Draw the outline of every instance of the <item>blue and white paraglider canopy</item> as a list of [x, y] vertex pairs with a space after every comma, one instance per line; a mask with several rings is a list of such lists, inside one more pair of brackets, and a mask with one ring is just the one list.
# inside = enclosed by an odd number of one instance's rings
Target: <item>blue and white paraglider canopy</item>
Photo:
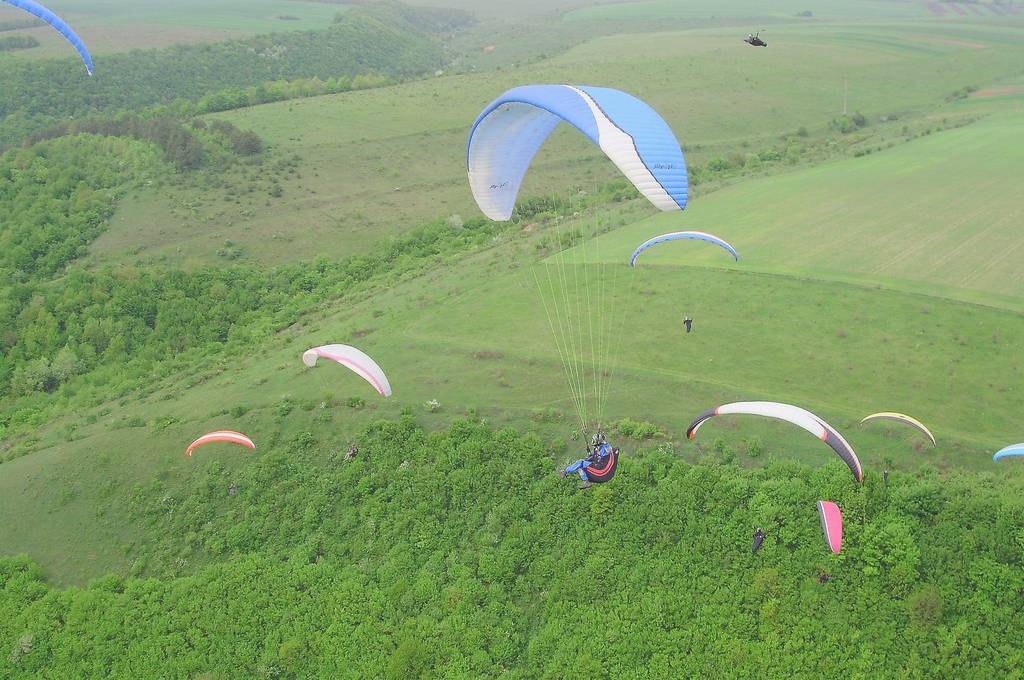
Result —
[[83, 42], [65, 21], [43, 5], [33, 0], [0, 0], [5, 3], [21, 9], [37, 17], [62, 34], [67, 41], [77, 50], [83, 61], [90, 76], [93, 74], [93, 62], [90, 54]]
[[467, 152], [467, 166], [472, 193], [481, 210], [492, 220], [507, 220], [511, 218], [523, 178], [535, 155], [560, 122], [568, 122], [597, 144], [644, 196], [659, 209], [664, 211], [685, 209], [688, 195], [688, 179], [682, 150], [670, 127], [650, 106], [629, 94], [610, 88], [548, 84], [517, 87], [506, 92], [488, 105], [476, 119], [469, 136]]
[[635, 249], [630, 258], [630, 266], [635, 266], [636, 261], [641, 253], [655, 245], [671, 241], [680, 240], [700, 240], [715, 244], [724, 249], [732, 255], [737, 262], [739, 260], [739, 256], [735, 248], [723, 239], [712, 234], [699, 231], [677, 231], [650, 238]]

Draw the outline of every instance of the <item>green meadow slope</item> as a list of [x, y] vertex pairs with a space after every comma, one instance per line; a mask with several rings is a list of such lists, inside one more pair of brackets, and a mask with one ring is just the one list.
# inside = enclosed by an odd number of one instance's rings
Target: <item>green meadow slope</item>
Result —
[[661, 20], [711, 18], [737, 18], [766, 20], [770, 22], [792, 22], [794, 18], [806, 19], [808, 23], [841, 19], [883, 18], [893, 20], [910, 18], [963, 17], [968, 20], [980, 21], [985, 20], [1002, 23], [1019, 22], [1019, 17], [1008, 11], [990, 11], [970, 12], [962, 8], [943, 7], [940, 3], [916, 2], [894, 2], [886, 0], [869, 0], [853, 3], [840, 0], [783, 0], [766, 5], [755, 0], [743, 0], [739, 2], [720, 3], [713, 0], [698, 0], [694, 2], [679, 3], [672, 0], [641, 0], [633, 2], [611, 2], [575, 10], [566, 14], [566, 21], [599, 20], [616, 21]]
[[[464, 151], [468, 125], [487, 102], [509, 87], [528, 82], [588, 82], [623, 88], [649, 101], [677, 131], [692, 164], [700, 165], [715, 157], [759, 151], [778, 143], [778, 136], [805, 127], [814, 136], [824, 134], [830, 121], [841, 113], [844, 88], [848, 89], [849, 108], [876, 121], [884, 116], [912, 116], [934, 111], [955, 89], [972, 84], [979, 87], [1019, 73], [1024, 50], [1008, 28], [962, 27], [932, 21], [899, 28], [875, 25], [848, 25], [837, 43], [839, 27], [780, 27], [783, 44], [766, 52], [745, 48], [733, 32], [720, 29], [599, 38], [546, 61], [498, 72], [447, 76], [393, 87], [267, 105], [214, 116], [258, 133], [282, 156], [296, 161], [294, 172], [282, 173], [275, 166], [249, 169], [233, 190], [219, 179], [142, 191], [124, 202], [109, 230], [96, 244], [90, 256], [95, 263], [148, 260], [193, 264], [213, 261], [226, 239], [240, 246], [250, 262], [275, 263], [318, 255], [341, 256], [370, 249], [381, 239], [438, 216], [477, 214], [465, 182]], [[526, 195], [545, 192], [559, 180], [592, 185], [617, 177], [614, 167], [579, 135], [562, 129], [540, 153], [523, 188]], [[279, 178], [282, 196], [247, 192], [268, 175]]]
[[[651, 233], [680, 228], [707, 229], [731, 241], [742, 251], [742, 269], [896, 286], [911, 290], [1021, 309], [1024, 281], [1019, 265], [1024, 249], [1020, 236], [1023, 201], [1015, 188], [1017, 172], [1024, 164], [1024, 117], [1014, 113], [989, 117], [969, 126], [921, 137], [886, 151], [729, 186], [697, 201], [681, 216], [661, 215], [623, 229], [606, 238], [602, 252], [620, 257]], [[643, 255], [645, 267], [682, 262], [679, 247], [658, 249]], [[718, 252], [685, 252], [686, 263], [712, 265], [721, 263]]]
[[[698, 448], [681, 436], [692, 418], [715, 403], [741, 399], [777, 399], [809, 407], [844, 431], [868, 468], [914, 469], [926, 465], [1020, 476], [1019, 466], [991, 467], [991, 452], [1016, 436], [1022, 401], [1024, 318], [1002, 305], [1008, 297], [995, 286], [966, 292], [988, 304], [942, 298], [943, 291], [961, 285], [959, 268], [943, 269], [948, 279], [913, 262], [872, 275], [934, 218], [924, 212], [905, 215], [906, 241], [852, 253], [800, 251], [804, 239], [788, 232], [820, 230], [814, 206], [790, 210], [790, 221], [738, 220], [731, 207], [755, 204], [758, 214], [777, 216], [814, 182], [854, 196], [897, 183], [937, 196], [963, 196], [959, 186], [985, 186], [991, 176], [984, 152], [1001, 136], [1019, 138], [1011, 120], [994, 117], [967, 127], [936, 133], [876, 154], [735, 185], [693, 203], [694, 214], [723, 214], [714, 225], [736, 244], [745, 259], [735, 265], [711, 246], [686, 241], [646, 253], [635, 271], [623, 264], [631, 249], [642, 237], [676, 226], [709, 226], [687, 214], [682, 225], [663, 216], [638, 223], [631, 203], [599, 214], [507, 231], [490, 244], [419, 275], [374, 284], [363, 292], [326, 304], [248, 352], [152, 385], [144, 394], [76, 414], [72, 438], [61, 428], [41, 429], [36, 452], [5, 464], [0, 481], [0, 511], [21, 519], [0, 529], [0, 543], [28, 551], [54, 579], [75, 581], [127, 565], [145, 553], [137, 524], [106, 514], [88, 543], [77, 540], [96, 512], [124, 494], [179, 494], [191, 484], [193, 462], [182, 459], [181, 446], [197, 433], [230, 426], [272, 444], [307, 431], [336, 453], [367, 423], [406, 411], [432, 430], [465, 413], [535, 432], [552, 442], [553, 466], [574, 454], [563, 447], [578, 424], [533, 275], [552, 235], [611, 230], [565, 254], [569, 275], [596, 285], [598, 275], [617, 277], [619, 284], [591, 314], [618, 328], [621, 345], [606, 413], [613, 422], [626, 417], [655, 423], [678, 456], [695, 462], [713, 449], [742, 464], [760, 465], [756, 455], [822, 464], [833, 458], [824, 446], [795, 427], [754, 419], [726, 419], [703, 428]], [[372, 353], [391, 376], [395, 398], [377, 400], [356, 376], [330, 365], [307, 371], [298, 359], [304, 348], [328, 342], [352, 342]], [[941, 219], [965, 226], [934, 245], [940, 252], [990, 225], [973, 221], [981, 204], [992, 220], [1015, 209], [1016, 197], [1004, 191], [1001, 214], [979, 190], [977, 203], [962, 199], [946, 203]], [[908, 412], [925, 421], [940, 439], [937, 449], [926, 447], [912, 432], [896, 427], [859, 427], [859, 418], [881, 409]], [[860, 227], [863, 213], [851, 211], [835, 227], [840, 237]], [[900, 210], [902, 193], [893, 192], [866, 214]], [[959, 172], [937, 172], [949, 150], [960, 150]], [[695, 332], [685, 336], [679, 322], [685, 313], [696, 319]], [[39, 531], [37, 517], [68, 517]], [[990, 231], [991, 259], [1006, 246]], [[628, 456], [639, 445], [617, 435]], [[796, 264], [825, 257], [832, 267]], [[984, 253], [972, 252], [976, 268], [986, 261]], [[244, 465], [244, 457], [233, 457], [228, 467]], [[772, 252], [784, 261], [774, 270]], [[899, 161], [910, 152], [919, 162]]]

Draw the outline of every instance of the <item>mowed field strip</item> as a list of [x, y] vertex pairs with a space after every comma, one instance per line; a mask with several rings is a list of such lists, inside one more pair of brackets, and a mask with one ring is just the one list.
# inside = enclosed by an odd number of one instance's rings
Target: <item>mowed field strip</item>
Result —
[[790, 21], [798, 17], [809, 19], [892, 18], [919, 18], [933, 14], [923, 2], [887, 2], [883, 0], [870, 0], [854, 3], [844, 2], [840, 0], [781, 0], [768, 4], [754, 0], [747, 0], [725, 4], [711, 0], [699, 0], [682, 3], [671, 0], [643, 0], [636, 2], [614, 2], [575, 10], [567, 14], [566, 21], [597, 20], [683, 19], [734, 18], [768, 19], [776, 21]]

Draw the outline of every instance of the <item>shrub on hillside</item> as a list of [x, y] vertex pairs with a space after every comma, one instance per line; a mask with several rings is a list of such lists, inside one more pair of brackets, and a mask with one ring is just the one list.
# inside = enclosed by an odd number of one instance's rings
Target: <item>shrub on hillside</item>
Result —
[[652, 423], [643, 421], [637, 421], [627, 418], [623, 418], [614, 425], [615, 429], [618, 433], [633, 439], [641, 440], [664, 435], [657, 426]]
[[859, 113], [855, 113], [851, 115], [845, 115], [835, 118], [831, 121], [830, 126], [833, 130], [844, 134], [853, 132], [866, 126], [868, 122], [865, 116]]
[[941, 621], [943, 612], [943, 603], [942, 596], [938, 589], [931, 585], [926, 585], [915, 592], [908, 599], [907, 604], [911, 619], [916, 625], [924, 627], [933, 627]]

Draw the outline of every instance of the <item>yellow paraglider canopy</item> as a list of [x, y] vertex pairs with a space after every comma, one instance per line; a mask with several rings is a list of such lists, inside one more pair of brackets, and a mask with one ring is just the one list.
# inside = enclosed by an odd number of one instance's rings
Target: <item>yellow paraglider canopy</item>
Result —
[[890, 412], [881, 412], [869, 415], [862, 419], [861, 424], [871, 421], [878, 420], [889, 420], [903, 423], [916, 429], [928, 437], [934, 447], [936, 445], [936, 441], [933, 435], [924, 424], [912, 417], [905, 414]]

